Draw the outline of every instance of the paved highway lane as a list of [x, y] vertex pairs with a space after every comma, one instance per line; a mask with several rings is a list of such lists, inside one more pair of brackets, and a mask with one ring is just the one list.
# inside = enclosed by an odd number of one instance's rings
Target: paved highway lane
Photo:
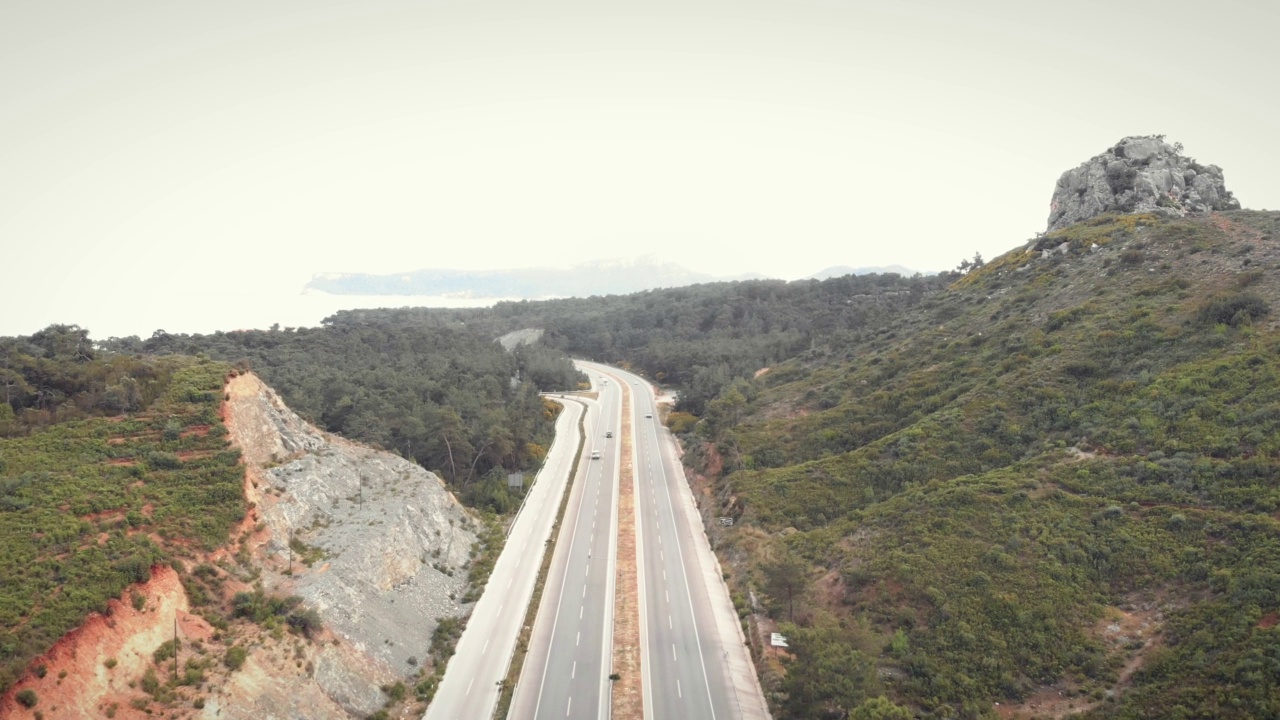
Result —
[[641, 557], [642, 629], [644, 652], [642, 663], [646, 677], [645, 709], [647, 718], [729, 718], [722, 651], [714, 625], [706, 621], [706, 613], [696, 613], [694, 599], [702, 578], [687, 537], [677, 493], [689, 491], [675, 485], [663, 459], [658, 433], [658, 414], [652, 395], [633, 385], [635, 420], [638, 528]]
[[672, 438], [661, 422], [651, 386], [637, 376], [612, 368], [587, 364], [589, 368], [609, 374], [632, 390], [634, 460], [641, 599], [641, 631], [645, 718], [660, 720], [671, 718], [691, 719], [768, 718], [768, 713], [735, 612], [708, 543]]
[[[599, 393], [598, 412], [590, 412], [586, 424], [587, 441], [569, 500], [524, 665], [511, 707], [510, 718], [608, 718], [612, 636], [621, 409], [621, 391], [615, 382], [604, 383], [596, 373], [591, 373], [594, 387]], [[593, 449], [600, 452], [599, 459], [591, 459]]]
[[576, 400], [554, 398], [566, 407], [556, 420], [556, 434], [545, 461], [508, 535], [504, 549], [496, 563], [483, 593], [477, 602], [438, 690], [424, 717], [430, 720], [483, 720], [492, 716], [500, 690], [499, 683], [505, 678], [521, 625], [524, 619], [554, 521], [580, 440], [579, 423], [587, 404]]

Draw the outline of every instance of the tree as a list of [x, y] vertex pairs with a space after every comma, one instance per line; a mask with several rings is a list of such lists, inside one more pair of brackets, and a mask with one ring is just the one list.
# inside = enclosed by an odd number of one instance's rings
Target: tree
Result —
[[876, 684], [874, 665], [869, 657], [853, 647], [852, 639], [838, 627], [800, 628], [785, 623], [781, 629], [787, 636], [795, 659], [787, 662], [786, 674], [781, 687], [787, 696], [786, 704], [791, 716], [799, 718], [846, 717], [850, 710], [863, 704]]
[[913, 720], [914, 716], [909, 709], [895, 704], [882, 695], [874, 698], [869, 698], [860, 705], [849, 712], [847, 720]]
[[88, 330], [75, 325], [54, 324], [39, 331], [30, 337], [30, 342], [41, 348], [46, 358], [64, 360], [86, 361], [94, 359], [93, 343], [88, 338]]
[[804, 594], [809, 584], [810, 567], [807, 561], [796, 554], [787, 545], [774, 546], [772, 557], [760, 566], [761, 571], [765, 578], [765, 591], [771, 598], [780, 601], [785, 598], [788, 614], [788, 620], [794, 622], [794, 606], [796, 597]]

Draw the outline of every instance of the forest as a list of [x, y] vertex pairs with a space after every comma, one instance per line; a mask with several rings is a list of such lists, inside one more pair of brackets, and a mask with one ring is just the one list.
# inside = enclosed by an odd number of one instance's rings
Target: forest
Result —
[[[213, 444], [223, 431], [209, 417], [207, 392], [232, 368], [258, 371], [298, 411], [327, 429], [405, 454], [441, 474], [473, 505], [498, 510], [508, 503], [485, 479], [536, 465], [552, 426], [537, 391], [577, 386], [569, 355], [621, 364], [679, 392], [679, 409], [667, 418], [714, 514], [736, 518], [714, 538], [775, 717], [782, 718], [1251, 718], [1280, 716], [1280, 251], [1280, 213], [1231, 211], [1199, 219], [1109, 214], [1034, 239], [1000, 257], [932, 277], [877, 275], [797, 282], [749, 281], [463, 310], [360, 310], [337, 313], [318, 328], [121, 338], [95, 344], [75, 326], [55, 326], [28, 338], [0, 338], [0, 443], [4, 443], [0, 521], [37, 511], [60, 515], [58, 533], [18, 533], [3, 546], [9, 573], [43, 564], [52, 578], [83, 571], [53, 557], [74, 547], [93, 552], [97, 592], [51, 610], [54, 601], [9, 592], [0, 602], [7, 623], [42, 640], [162, 552], [127, 532], [134, 522], [208, 543], [236, 514], [233, 505], [210, 510], [206, 525], [162, 509], [196, 502], [182, 494], [144, 500], [119, 490], [124, 478], [161, 476], [189, 463], [215, 483], [235, 455]], [[527, 327], [545, 330], [542, 341], [507, 352], [492, 339]], [[792, 640], [787, 654], [766, 652], [759, 638], [776, 629]], [[0, 658], [14, 669], [27, 636], [9, 635]], [[38, 488], [69, 481], [62, 514]], [[55, 456], [66, 452], [97, 469], [80, 473]], [[81, 539], [103, 531], [113, 540], [88, 548]]]
[[424, 311], [407, 323], [390, 318], [353, 322], [344, 313], [325, 320], [320, 327], [221, 332], [208, 335], [181, 335], [157, 331], [149, 339], [111, 339], [103, 345], [110, 350], [155, 355], [205, 355], [257, 373], [284, 398], [289, 407], [323, 429], [410, 457], [452, 484], [463, 501], [502, 512], [512, 500], [505, 497], [505, 473], [536, 469], [552, 436], [553, 414], [537, 393], [550, 390], [573, 390], [583, 380], [564, 353], [538, 344], [522, 344], [509, 353], [491, 336], [431, 311]]
[[[1079, 715], [1092, 718], [1248, 718], [1280, 716], [1280, 442], [1280, 280], [1280, 213], [1239, 211], [1179, 220], [1140, 215], [1104, 216], [1034, 239], [989, 262], [963, 260], [955, 271], [932, 277], [864, 276], [818, 281], [716, 283], [620, 296], [500, 304], [491, 309], [349, 311], [334, 322], [412, 324], [432, 315], [495, 335], [522, 328], [543, 328], [545, 343], [573, 355], [625, 365], [679, 392], [679, 407], [667, 419], [686, 449], [686, 464], [709, 483], [713, 514], [735, 517], [733, 529], [713, 531], [775, 718], [981, 718]], [[772, 629], [788, 635], [793, 650], [778, 657], [759, 642]], [[752, 613], [749, 596], [763, 601], [765, 617]]]
[[894, 274], [851, 275], [819, 281], [756, 280], [710, 283], [616, 295], [541, 301], [501, 302], [491, 308], [442, 310], [413, 309], [342, 311], [332, 318], [336, 324], [387, 323], [408, 327], [430, 318], [448, 318], [491, 337], [530, 327], [545, 330], [541, 343], [575, 357], [622, 365], [643, 372], [658, 382], [680, 388], [680, 409], [702, 415], [708, 402], [735, 379], [748, 377], [756, 370], [808, 352], [829, 352], [856, 344], [867, 333], [945, 288], [960, 275], [946, 272], [942, 275], [905, 277]]
[[[463, 501], [480, 510], [502, 513], [513, 510], [520, 496], [507, 488], [506, 472], [536, 469], [552, 433], [554, 410], [538, 396], [539, 389], [573, 389], [581, 379], [563, 352], [533, 344], [511, 350], [451, 320], [400, 327], [371, 323], [191, 336], [156, 332], [150, 339], [116, 338], [95, 342], [86, 328], [57, 324], [26, 337], [0, 337], [0, 380], [5, 392], [0, 408], [0, 691], [12, 685], [32, 660], [92, 612], [102, 612], [132, 584], [148, 580], [155, 565], [169, 562], [178, 570], [194, 607], [218, 628], [241, 616], [310, 633], [315, 617], [295, 608], [298, 599], [256, 596], [249, 613], [244, 603], [223, 607], [218, 586], [230, 574], [248, 582], [255, 574], [247, 556], [222, 569], [192, 561], [193, 553], [227, 545], [232, 528], [244, 517], [243, 469], [218, 412], [227, 376], [249, 369], [259, 372], [294, 408], [328, 430], [409, 456], [444, 477]], [[174, 690], [160, 683], [152, 694], [160, 702]]]
[[[1048, 235], [977, 268], [843, 348], [819, 347], [724, 388], [694, 423], [682, 423], [689, 465], [712, 478], [717, 513], [738, 519], [719, 541], [744, 617], [748, 592], [762, 595], [772, 624], [793, 640], [790, 657], [757, 656], [771, 705], [779, 718], [893, 717], [894, 707], [923, 718], [1039, 716], [1230, 718], [1280, 717], [1280, 521], [1280, 336], [1277, 325], [1280, 214], [1241, 211], [1202, 220], [1108, 215]], [[1039, 250], [1064, 244], [1070, 251], [1046, 257]]]

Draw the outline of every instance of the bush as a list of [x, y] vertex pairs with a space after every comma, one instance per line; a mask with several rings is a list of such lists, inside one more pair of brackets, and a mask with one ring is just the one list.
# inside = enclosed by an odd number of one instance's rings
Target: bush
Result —
[[247, 650], [243, 647], [238, 645], [234, 645], [227, 649], [223, 661], [224, 665], [232, 671], [239, 670], [244, 664], [247, 658]]
[[315, 633], [322, 629], [322, 623], [317, 611], [313, 609], [306, 609], [289, 613], [286, 619], [290, 627], [300, 632], [305, 636], [309, 638]]
[[388, 698], [388, 703], [395, 703], [404, 699], [407, 691], [406, 687], [403, 682], [398, 681], [393, 684], [385, 685], [381, 688]]
[[15, 699], [22, 705], [27, 708], [32, 708], [38, 703], [38, 697], [34, 690], [28, 688], [20, 691], [15, 695]]
[[1237, 327], [1249, 324], [1268, 315], [1270, 311], [1269, 305], [1261, 297], [1248, 293], [1235, 293], [1237, 294], [1218, 295], [1210, 297], [1201, 308], [1198, 315], [1201, 322], [1212, 325], [1221, 324]]
[[154, 695], [160, 688], [160, 682], [154, 667], [148, 667], [140, 681], [140, 685], [143, 691], [149, 694]]
[[148, 466], [153, 469], [166, 470], [174, 470], [179, 469], [182, 465], [178, 457], [173, 453], [162, 451], [151, 451], [146, 454], [146, 461]]
[[177, 640], [169, 640], [162, 643], [153, 653], [153, 659], [158, 664], [175, 656], [179, 646]]

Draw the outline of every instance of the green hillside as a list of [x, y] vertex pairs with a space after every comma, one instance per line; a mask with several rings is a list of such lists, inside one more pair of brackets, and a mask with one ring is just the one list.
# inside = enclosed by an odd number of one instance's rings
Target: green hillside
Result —
[[73, 326], [54, 326], [29, 338], [0, 338], [0, 373], [7, 382], [9, 402], [0, 403], [0, 691], [10, 686], [28, 664], [92, 611], [105, 612], [108, 599], [119, 598], [129, 585], [149, 579], [152, 566], [221, 545], [245, 511], [238, 452], [230, 448], [218, 410], [229, 365], [184, 357], [147, 359], [94, 353], [86, 332]]
[[[681, 392], [672, 428], [685, 434], [686, 462], [704, 477], [713, 513], [737, 518], [732, 530], [713, 531], [777, 718], [965, 717], [1280, 717], [1280, 481], [1280, 246], [1280, 213], [1236, 211], [1178, 220], [1146, 215], [1102, 216], [1036, 239], [992, 261], [935, 277], [862, 276], [798, 282], [744, 281], [585, 299], [500, 304], [491, 309], [354, 311], [336, 316], [340, 324], [414, 325], [431, 317], [451, 319], [489, 336], [531, 326], [546, 329], [543, 342], [579, 356], [626, 364]], [[766, 653], [759, 639], [775, 628], [791, 637], [791, 656]]]
[[408, 316], [402, 311], [343, 312], [320, 327], [221, 332], [205, 335], [157, 333], [145, 341], [131, 338], [111, 344], [116, 349], [154, 354], [176, 353], [194, 355], [202, 353], [253, 370], [282, 395], [289, 407], [324, 429], [410, 457], [448, 481], [466, 504], [505, 513], [518, 505], [520, 496], [507, 492], [506, 473], [536, 468], [552, 437], [554, 421], [538, 392], [572, 389], [581, 380], [565, 353], [537, 344], [521, 346], [509, 352], [483, 331], [452, 321], [436, 310], [423, 310]]
[[752, 380], [740, 380], [708, 405], [690, 461], [712, 477], [718, 512], [740, 520], [721, 542], [740, 597], [755, 589], [796, 649], [794, 659], [761, 663], [768, 693], [779, 718], [840, 717], [881, 693], [925, 718], [1085, 711], [1096, 717], [1280, 717], [1280, 521], [1280, 336], [1273, 308], [1280, 308], [1280, 214], [1241, 211], [1179, 221], [1145, 216], [1105, 216], [1059, 231], [983, 265], [858, 342], [803, 354]]

